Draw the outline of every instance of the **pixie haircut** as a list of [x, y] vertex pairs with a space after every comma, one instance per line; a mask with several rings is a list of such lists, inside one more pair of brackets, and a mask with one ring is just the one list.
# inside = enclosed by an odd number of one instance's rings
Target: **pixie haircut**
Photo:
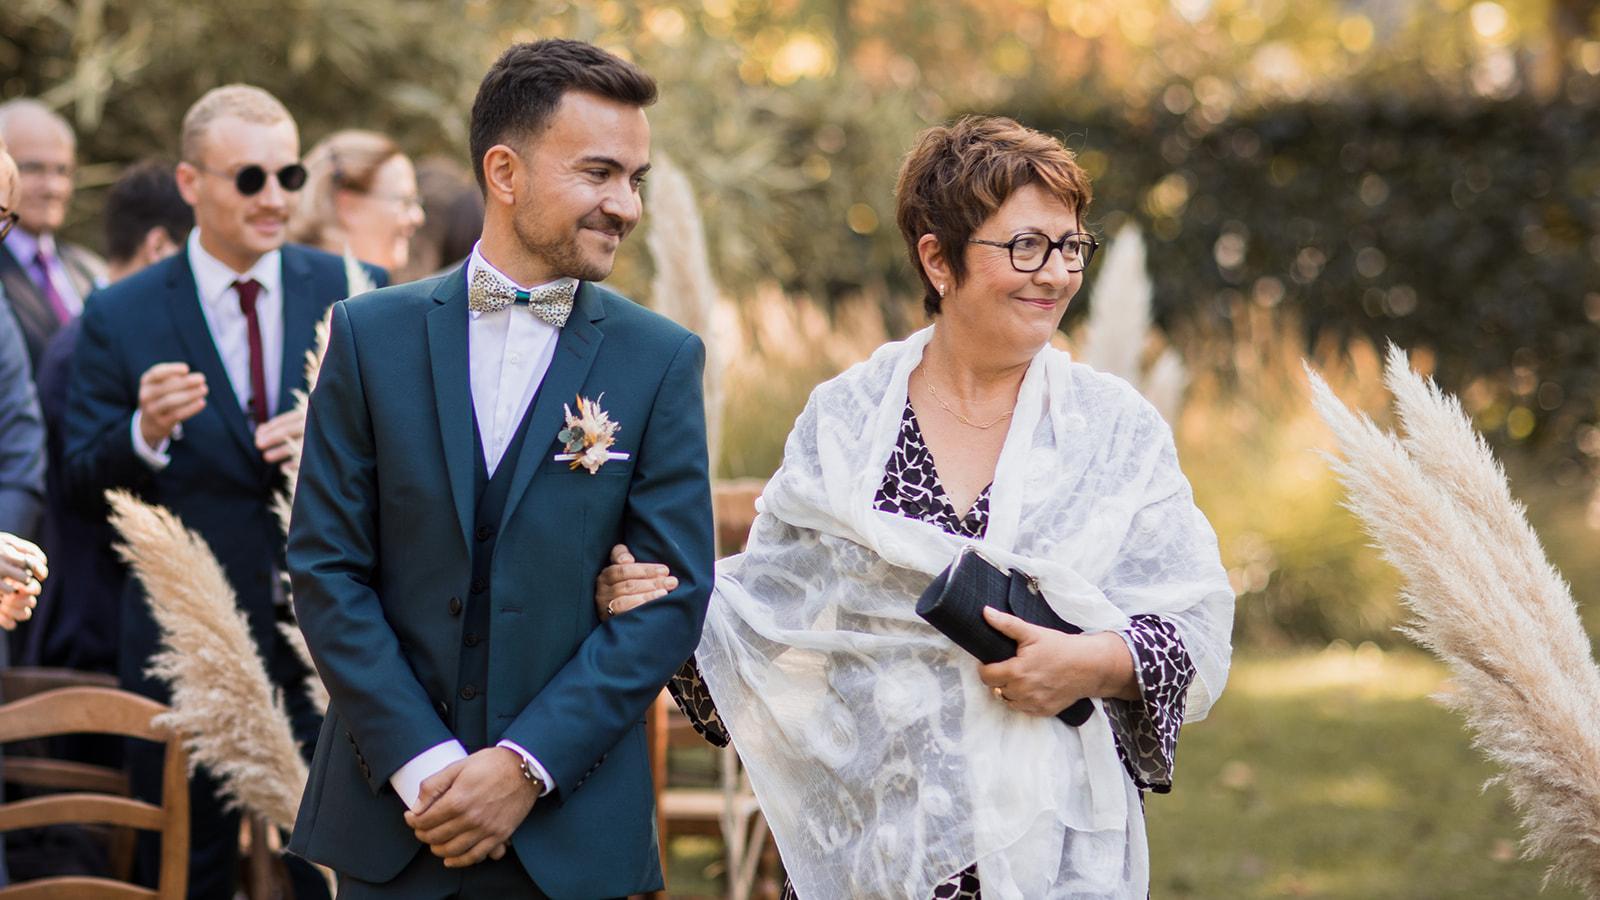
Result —
[[482, 161], [489, 149], [498, 144], [535, 137], [546, 125], [567, 91], [583, 91], [636, 107], [653, 105], [658, 95], [655, 81], [639, 67], [591, 44], [565, 39], [548, 39], [530, 43], [520, 43], [509, 47], [489, 69], [479, 87], [471, 112], [470, 145], [474, 174], [481, 190], [487, 190]]
[[285, 121], [294, 124], [294, 120], [284, 105], [274, 96], [261, 88], [244, 84], [230, 84], [211, 89], [201, 96], [187, 111], [182, 122], [180, 146], [181, 159], [192, 164], [201, 163], [206, 133], [212, 123], [221, 118], [231, 117], [255, 124], [272, 125]]
[[921, 262], [917, 247], [922, 235], [934, 235], [958, 284], [967, 276], [965, 246], [973, 234], [1018, 189], [1034, 183], [1075, 212], [1081, 227], [1092, 197], [1089, 179], [1071, 152], [1057, 139], [1000, 116], [968, 116], [948, 126], [935, 126], [923, 131], [902, 166], [896, 185], [896, 217], [914, 269], [924, 285], [924, 306], [930, 317], [941, 313], [941, 297]]

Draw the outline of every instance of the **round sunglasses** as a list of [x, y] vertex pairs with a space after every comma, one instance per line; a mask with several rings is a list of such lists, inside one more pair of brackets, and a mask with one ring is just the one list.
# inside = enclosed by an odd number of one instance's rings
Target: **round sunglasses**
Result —
[[[281, 188], [288, 192], [295, 192], [303, 187], [307, 179], [307, 169], [299, 163], [293, 163], [278, 170], [274, 173], [270, 173], [260, 165], [254, 164], [246, 165], [231, 174], [237, 191], [244, 196], [252, 196], [260, 192], [265, 186], [269, 175], [276, 178]], [[198, 164], [190, 163], [198, 170], [204, 173], [227, 178], [230, 173], [208, 169]]]

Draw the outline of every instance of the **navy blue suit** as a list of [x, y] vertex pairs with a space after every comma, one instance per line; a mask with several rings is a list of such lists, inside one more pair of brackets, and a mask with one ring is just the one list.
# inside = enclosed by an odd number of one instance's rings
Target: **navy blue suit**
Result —
[[[534, 754], [553, 776], [554, 792], [540, 799], [511, 840], [523, 888], [475, 887], [470, 870], [447, 890], [503, 896], [608, 897], [658, 889], [662, 884], [643, 720], [646, 708], [696, 645], [711, 587], [714, 552], [702, 390], [703, 344], [687, 330], [595, 284], [583, 283], [528, 414], [518, 452], [506, 454], [510, 485], [485, 485], [476, 447], [469, 380], [465, 268], [437, 278], [380, 291], [334, 306], [330, 346], [312, 401], [288, 552], [297, 615], [331, 698], [290, 848], [383, 896], [425, 895], [411, 875], [436, 862], [403, 821], [404, 806], [388, 780], [403, 764], [436, 744], [459, 738], [469, 751], [509, 738]], [[594, 580], [617, 542], [671, 567], [681, 584], [664, 598], [602, 624], [593, 606]], [[604, 394], [603, 405], [621, 427], [614, 448], [632, 458], [608, 462], [594, 475], [557, 460], [564, 405]], [[501, 514], [484, 516], [480, 502], [491, 496]]]
[[[266, 463], [254, 445], [248, 416], [232, 389], [202, 311], [186, 250], [93, 294], [87, 301], [73, 361], [66, 422], [63, 483], [70, 502], [91, 507], [109, 487], [130, 489], [147, 501], [168, 508], [207, 542], [227, 575], [270, 675], [282, 687], [297, 736], [308, 743], [319, 720], [302, 687], [305, 670], [278, 633], [275, 623], [288, 612], [275, 608], [276, 571], [282, 571], [284, 538], [269, 505], [284, 478], [276, 465]], [[282, 248], [283, 358], [276, 414], [293, 408], [293, 390], [304, 387], [304, 353], [313, 344], [315, 327], [331, 303], [347, 296], [344, 262], [340, 257], [291, 244]], [[131, 432], [141, 374], [155, 363], [180, 360], [206, 375], [209, 394], [205, 409], [183, 424], [183, 438], [170, 443], [170, 463], [157, 472], [135, 453]], [[232, 897], [238, 814], [223, 814], [203, 770], [191, 783], [192, 831], [191, 897]], [[130, 578], [123, 592], [119, 654], [120, 681], [127, 689], [168, 703], [167, 686], [142, 671], [159, 644], [159, 633], [137, 580]], [[159, 757], [141, 743], [132, 743], [127, 756], [137, 792], [159, 784]]]
[[19, 664], [59, 667], [117, 675], [121, 600], [127, 571], [112, 549], [113, 536], [104, 502], [98, 496], [85, 506], [66, 502], [64, 479], [65, 416], [70, 383], [70, 364], [82, 326], [81, 318], [62, 327], [50, 341], [37, 367], [38, 400], [45, 419], [47, 452], [46, 507], [41, 544], [49, 556], [52, 570], [28, 633]]

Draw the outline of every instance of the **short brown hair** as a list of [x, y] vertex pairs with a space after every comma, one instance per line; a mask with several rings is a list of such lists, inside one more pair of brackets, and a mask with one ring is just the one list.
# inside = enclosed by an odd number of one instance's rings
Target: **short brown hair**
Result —
[[379, 169], [390, 160], [403, 155], [401, 149], [392, 139], [378, 132], [346, 128], [320, 140], [305, 157], [304, 164], [308, 173], [307, 181], [298, 198], [298, 208], [291, 224], [291, 240], [315, 246], [322, 246], [328, 231], [336, 222], [335, 196], [340, 189], [365, 194], [370, 192]]
[[532, 137], [544, 129], [567, 91], [582, 91], [641, 108], [653, 104], [658, 96], [655, 80], [636, 65], [588, 43], [563, 39], [546, 39], [535, 42], [514, 44], [493, 64], [481, 82], [471, 112], [469, 140], [474, 174], [481, 190], [487, 190], [482, 160], [489, 149], [510, 139]]
[[261, 88], [244, 84], [229, 84], [209, 90], [191, 105], [183, 118], [180, 145], [181, 159], [192, 164], [199, 163], [206, 130], [217, 119], [231, 116], [252, 123], [270, 125], [283, 121], [294, 122], [287, 109], [276, 97]]
[[1000, 116], [967, 116], [950, 125], [930, 127], [921, 133], [902, 166], [896, 185], [896, 217], [913, 265], [924, 285], [924, 306], [930, 316], [941, 312], [941, 297], [922, 265], [917, 246], [923, 234], [935, 236], [958, 284], [966, 276], [965, 247], [971, 236], [1019, 188], [1034, 183], [1076, 212], [1081, 227], [1092, 198], [1089, 177], [1060, 140]]

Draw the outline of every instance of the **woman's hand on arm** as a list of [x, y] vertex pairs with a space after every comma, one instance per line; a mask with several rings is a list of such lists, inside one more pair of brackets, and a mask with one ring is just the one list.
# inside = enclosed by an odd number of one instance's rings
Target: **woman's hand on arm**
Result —
[[978, 667], [981, 681], [989, 687], [999, 689], [997, 696], [1017, 711], [1037, 716], [1053, 716], [1084, 697], [1136, 700], [1140, 696], [1132, 656], [1121, 637], [1111, 632], [1073, 635], [1038, 626], [992, 608], [984, 608], [985, 617], [990, 625], [1018, 642], [1018, 652], [1011, 659]]
[[596, 581], [595, 601], [598, 615], [602, 621], [631, 610], [645, 603], [662, 597], [677, 587], [678, 582], [666, 565], [638, 563], [625, 545], [618, 544], [611, 551], [611, 564], [600, 573]]

